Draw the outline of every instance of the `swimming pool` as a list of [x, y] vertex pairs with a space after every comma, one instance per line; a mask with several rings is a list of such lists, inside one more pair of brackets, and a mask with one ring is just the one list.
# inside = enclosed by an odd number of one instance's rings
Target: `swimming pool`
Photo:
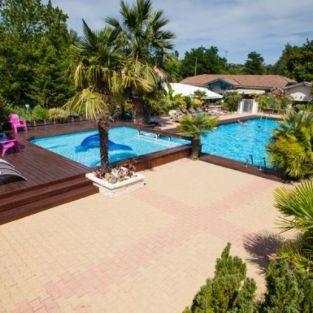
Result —
[[[181, 146], [188, 143], [188, 141], [174, 137], [170, 138], [166, 136], [157, 137], [153, 132], [139, 132], [136, 128], [126, 127], [117, 127], [109, 129], [109, 160], [111, 163], [123, 160], [128, 158], [135, 157], [151, 153]], [[89, 167], [95, 167], [100, 165], [100, 158], [99, 139], [96, 138], [99, 131], [87, 131], [34, 139], [31, 142], [36, 145], [63, 156]]]
[[202, 152], [242, 162], [251, 164], [253, 160], [253, 165], [258, 166], [265, 166], [264, 161], [266, 161], [267, 168], [271, 166], [268, 161], [268, 155], [266, 149], [267, 144], [268, 144], [273, 132], [273, 129], [278, 126], [277, 121], [270, 119], [251, 119], [241, 123], [233, 123], [221, 125], [201, 138], [202, 148]]

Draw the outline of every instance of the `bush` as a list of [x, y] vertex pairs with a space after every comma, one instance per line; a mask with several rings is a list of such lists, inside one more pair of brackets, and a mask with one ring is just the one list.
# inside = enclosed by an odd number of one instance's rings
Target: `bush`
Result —
[[198, 99], [199, 98], [194, 98], [193, 101], [193, 106], [196, 108], [201, 108], [203, 104], [202, 100]]
[[256, 284], [254, 280], [246, 277], [246, 265], [240, 258], [229, 256], [230, 244], [228, 244], [222, 253], [221, 258], [217, 259], [215, 269], [215, 273], [213, 279], [208, 279], [206, 283], [195, 296], [191, 307], [184, 310], [183, 313], [252, 313], [256, 312], [261, 313], [309, 313], [313, 312], [313, 280], [312, 273], [296, 269], [284, 260], [272, 261], [269, 266], [266, 275], [266, 282], [267, 290], [264, 298], [260, 301], [255, 301]]
[[228, 244], [222, 253], [221, 258], [216, 260], [215, 273], [213, 279], [208, 279], [206, 283], [197, 294], [194, 299], [191, 308], [186, 308], [184, 313], [205, 313], [210, 312], [214, 313], [225, 312], [239, 312], [254, 313], [254, 302], [256, 287], [254, 280], [246, 277], [246, 264], [239, 258], [230, 256], [230, 244]]
[[288, 111], [282, 122], [279, 123], [279, 128], [275, 130], [267, 149], [270, 155], [270, 161], [276, 169], [286, 176], [293, 179], [298, 179], [313, 176], [313, 112], [307, 110], [297, 111], [292, 110]]
[[53, 109], [49, 109], [49, 118], [55, 120], [60, 119], [64, 119], [68, 118], [69, 114], [69, 112], [63, 109], [59, 108], [51, 108]]
[[36, 121], [42, 120], [46, 120], [49, 119], [49, 111], [45, 108], [39, 105], [38, 105], [34, 107], [31, 114], [31, 118]]
[[223, 109], [228, 110], [226, 111], [234, 112], [238, 110], [238, 106], [242, 99], [242, 96], [236, 92], [228, 92], [225, 96], [224, 100]]
[[260, 95], [256, 98], [259, 104], [259, 108], [262, 110], [281, 111], [282, 111], [286, 109], [288, 105], [289, 105], [293, 102], [289, 96], [282, 94], [275, 94], [269, 93], [271, 94]]
[[266, 278], [267, 291], [265, 295], [264, 301], [259, 307], [259, 312], [264, 313], [280, 313], [289, 312], [310, 313], [313, 309], [313, 277], [307, 272], [298, 270], [289, 265], [286, 261], [275, 261], [270, 264], [267, 271]]

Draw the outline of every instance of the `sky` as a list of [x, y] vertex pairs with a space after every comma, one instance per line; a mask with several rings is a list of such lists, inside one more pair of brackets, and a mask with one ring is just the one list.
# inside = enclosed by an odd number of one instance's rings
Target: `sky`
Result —
[[[221, 56], [225, 57], [232, 63], [244, 63], [250, 51], [256, 51], [263, 56], [267, 64], [272, 64], [277, 61], [286, 43], [294, 45], [301, 45], [308, 39], [313, 40], [313, 0], [152, 0], [154, 8], [163, 10], [170, 22], [167, 28], [175, 33], [175, 49], [179, 51], [182, 58], [185, 51], [202, 45], [206, 47], [217, 46]], [[120, 0], [52, 0], [53, 3], [63, 9], [69, 16], [69, 27], [81, 34], [82, 26], [81, 20], [83, 17], [93, 29], [100, 29], [105, 25], [104, 18], [108, 16], [118, 17]], [[134, 0], [125, 0], [130, 3]]]

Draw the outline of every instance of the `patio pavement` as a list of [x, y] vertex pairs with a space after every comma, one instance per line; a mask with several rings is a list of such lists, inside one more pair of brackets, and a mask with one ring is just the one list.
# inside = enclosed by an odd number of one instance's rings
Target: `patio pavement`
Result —
[[0, 312], [81, 312], [178, 313], [191, 303], [194, 295], [209, 275], [213, 274], [215, 261], [228, 241], [232, 242], [232, 253], [240, 256], [248, 262], [248, 274], [258, 281], [260, 293], [264, 285], [262, 274], [263, 267], [278, 238], [271, 236], [279, 231], [275, 223], [278, 216], [272, 205], [273, 199], [272, 191], [279, 183], [202, 162], [183, 159], [145, 172], [147, 185], [141, 190], [113, 199], [108, 199], [99, 194], [44, 211], [34, 215], [0, 226]]

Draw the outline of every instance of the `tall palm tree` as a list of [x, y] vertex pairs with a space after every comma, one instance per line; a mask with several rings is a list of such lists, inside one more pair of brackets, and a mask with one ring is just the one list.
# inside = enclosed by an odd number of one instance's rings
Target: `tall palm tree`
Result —
[[296, 110], [290, 110], [279, 124], [279, 128], [276, 129], [270, 143], [267, 148], [270, 155], [270, 160], [273, 166], [290, 178], [304, 178], [313, 175], [313, 112], [308, 110], [294, 111]]
[[87, 118], [97, 119], [100, 138], [100, 144], [101, 166], [105, 173], [110, 169], [108, 158], [108, 132], [110, 112], [118, 95], [125, 89], [130, 88], [136, 88], [143, 92], [150, 92], [154, 87], [155, 81], [152, 68], [143, 64], [138, 61], [134, 61], [124, 55], [121, 47], [119, 34], [111, 28], [105, 28], [99, 32], [92, 31], [83, 19], [83, 28], [84, 36], [77, 42], [73, 46], [73, 50], [76, 56], [77, 61], [75, 65], [74, 78], [77, 94], [65, 104], [67, 109], [84, 115]]
[[191, 137], [192, 147], [192, 159], [198, 159], [201, 151], [201, 146], [200, 141], [201, 135], [205, 134], [209, 131], [216, 127], [217, 123], [217, 119], [211, 117], [206, 114], [191, 115], [187, 114], [180, 121], [178, 128], [180, 134], [184, 136]]
[[[120, 7], [121, 20], [114, 18], [107, 18], [106, 22], [118, 32], [123, 43], [125, 54], [130, 56], [134, 59], [146, 64], [156, 67], [160, 67], [167, 54], [173, 47], [171, 40], [175, 37], [173, 33], [163, 29], [168, 24], [169, 20], [163, 17], [163, 11], [153, 11], [151, 0], [136, 0], [135, 5], [128, 5], [126, 2], [122, 1]], [[134, 110], [134, 119], [136, 123], [146, 122], [148, 118], [147, 111], [148, 104], [143, 98], [140, 90], [132, 89], [131, 91], [131, 95], [133, 99]]]

